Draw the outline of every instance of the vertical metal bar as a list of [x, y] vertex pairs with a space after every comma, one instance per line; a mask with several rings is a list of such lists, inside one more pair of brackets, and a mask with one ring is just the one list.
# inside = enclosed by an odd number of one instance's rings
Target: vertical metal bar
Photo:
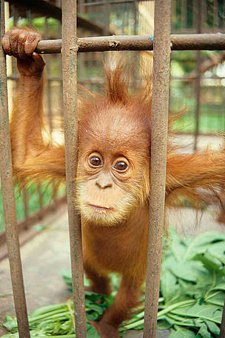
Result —
[[[37, 186], [37, 190], [39, 202], [39, 208], [42, 212], [43, 206], [43, 194], [41, 188], [41, 183], [38, 183]], [[28, 19], [28, 24], [31, 28], [32, 24], [32, 20], [33, 16], [31, 10], [29, 9], [27, 10], [26, 11], [26, 16]], [[39, 218], [42, 219], [42, 215], [41, 212]]]
[[[19, 15], [18, 8], [15, 7], [15, 4], [12, 4], [11, 6], [12, 10], [13, 20], [13, 26], [16, 27], [19, 20]], [[17, 74], [17, 68], [16, 64], [17, 62], [15, 58], [12, 58], [12, 74], [15, 75]], [[18, 82], [16, 79], [16, 83]]]
[[171, 0], [171, 33], [173, 34], [176, 29], [175, 24], [177, 19], [176, 4], [177, 0]]
[[182, 27], [181, 25], [182, 29], [181, 27], [182, 31], [183, 31], [187, 29], [187, 0], [183, 0], [182, 2], [181, 11], [181, 23]]
[[[37, 186], [37, 190], [39, 202], [39, 207], [40, 211], [44, 210], [43, 209], [43, 193], [41, 187], [41, 183], [38, 183]], [[29, 9], [27, 10], [26, 11], [26, 16], [28, 19], [28, 24], [31, 28], [32, 24], [32, 21], [33, 17], [32, 13], [30, 9]], [[40, 213], [39, 219], [42, 219], [43, 216], [42, 213]]]
[[[46, 60], [46, 67], [47, 85], [47, 108], [49, 128], [51, 136], [52, 136], [53, 126], [52, 116], [52, 112], [51, 103], [52, 103], [51, 96], [51, 87], [49, 78], [50, 74], [50, 66], [49, 59], [51, 56], [49, 55], [47, 55], [45, 56]], [[44, 39], [48, 39], [49, 37], [49, 30], [48, 23], [48, 19], [46, 16], [45, 20], [44, 31]]]
[[[63, 107], [63, 90], [62, 73], [62, 58], [60, 54], [59, 62], [59, 66], [60, 72], [59, 76], [60, 92], [59, 98], [60, 116], [61, 120], [60, 121], [60, 127], [63, 131], [64, 129], [64, 124]], [[60, 38], [62, 30], [62, 26], [60, 21], [58, 21], [58, 35]], [[83, 54], [85, 54], [84, 52]]]
[[27, 10], [26, 11], [26, 16], [28, 20], [28, 24], [31, 28], [32, 24], [32, 20], [33, 16], [31, 10], [29, 9]]
[[103, 7], [104, 13], [104, 35], [108, 36], [107, 35], [109, 34], [110, 26], [110, 13], [111, 5], [109, 1], [110, 0], [106, 0], [106, 1]]
[[[196, 150], [198, 145], [197, 143], [198, 141], [200, 122], [200, 106], [201, 86], [201, 74], [200, 70], [201, 64], [201, 51], [197, 50], [199, 51], [196, 51], [196, 68], [195, 93], [196, 93], [195, 98], [196, 102], [195, 111], [195, 125], [194, 144], [194, 150]], [[202, 0], [198, 0], [198, 14], [197, 12], [198, 17], [196, 31], [197, 29], [197, 33], [201, 33], [202, 31], [202, 9], [203, 5]]]
[[[46, 55], [46, 66], [47, 86], [47, 106], [49, 129], [51, 138], [52, 138], [53, 128], [52, 100], [52, 88], [51, 83], [49, 79], [50, 73], [50, 62], [49, 62], [52, 56], [50, 55]], [[57, 187], [54, 181], [52, 184], [52, 191], [53, 207], [56, 208], [56, 207]], [[45, 17], [44, 36], [45, 40], [49, 38], [49, 32], [48, 19], [49, 18]]]
[[138, 6], [138, 2], [139, 1], [135, 0], [133, 2], [134, 19], [134, 32], [133, 30], [132, 34], [137, 35], [138, 33], [138, 23], [139, 19], [138, 21], [139, 17]]
[[[28, 192], [26, 188], [24, 188], [23, 191], [23, 201], [24, 211], [25, 221], [27, 221], [29, 217], [29, 197]], [[28, 228], [26, 223], [25, 227], [26, 229]]]
[[201, 87], [201, 75], [200, 71], [201, 61], [201, 51], [197, 51], [196, 54], [197, 55], [196, 62], [196, 71], [195, 90], [195, 98], [196, 102], [195, 109], [195, 124], [194, 143], [194, 150], [197, 150], [198, 144], [198, 140], [200, 124], [200, 105]]
[[218, 10], [219, 6], [218, 4], [218, 0], [214, 0], [213, 7], [214, 5], [213, 14], [213, 29], [214, 27], [213, 31], [216, 32], [218, 31], [219, 27], [219, 19]]
[[79, 10], [78, 8], [79, 12], [80, 15], [81, 13], [81, 15], [85, 13], [85, 1], [83, 0], [79, 0], [78, 2], [79, 6]]
[[224, 302], [223, 313], [222, 320], [220, 330], [220, 338], [224, 338], [225, 336], [225, 300], [224, 298]]
[[[39, 210], [42, 211], [43, 211], [43, 193], [41, 187], [41, 183], [38, 183], [37, 185], [37, 189], [39, 204]], [[43, 215], [44, 214], [40, 213], [39, 219], [42, 219]]]
[[75, 179], [77, 163], [77, 53], [78, 49], [77, 40], [77, 13], [76, 0], [68, 0], [62, 2], [62, 42], [63, 40], [62, 51], [63, 79], [63, 92], [65, 127], [65, 147], [66, 169], [67, 191], [67, 195], [69, 222], [70, 244], [71, 259], [74, 303], [75, 315], [76, 337], [81, 338], [86, 337], [86, 325], [84, 299], [83, 268], [82, 245], [82, 238], [80, 220], [80, 218], [76, 212], [75, 203], [76, 188]]
[[[25, 222], [28, 220], [29, 215], [28, 198], [28, 194], [27, 189], [28, 188], [24, 187], [22, 192], [23, 200], [24, 214], [25, 218]], [[19, 19], [19, 15], [18, 8], [17, 9], [13, 3], [11, 6], [13, 18], [13, 26], [16, 27]], [[12, 75], [16, 76], [17, 70], [16, 63], [16, 59], [14, 58], [12, 58]], [[18, 82], [18, 80], [13, 80], [16, 82], [16, 86]], [[26, 228], [26, 224], [25, 223], [25, 228]], [[12, 92], [12, 87], [11, 90]]]
[[155, 0], [154, 24], [153, 83], [152, 112], [151, 115], [151, 169], [150, 182], [151, 192], [150, 197], [149, 220], [148, 250], [147, 261], [147, 274], [146, 285], [145, 308], [144, 338], [152, 338], [156, 337], [157, 318], [160, 277], [160, 271], [162, 247], [162, 239], [164, 224], [165, 185], [166, 179], [167, 136], [168, 130], [169, 89], [170, 77], [170, 56], [171, 50], [170, 41], [171, 19], [171, 0]]
[[17, 317], [19, 334], [19, 338], [30, 338], [25, 296], [20, 253], [17, 229], [15, 205], [13, 181], [12, 178], [12, 164], [8, 114], [7, 91], [6, 62], [4, 53], [1, 44], [1, 39], [4, 33], [5, 26], [4, 11], [4, 0], [1, 0], [0, 5], [0, 20], [1, 18], [0, 27], [0, 159], [1, 181], [3, 201], [4, 213], [6, 229], [6, 235], [9, 258], [15, 308]]
[[199, 4], [195, 1], [194, 0], [192, 4], [193, 18], [193, 24], [192, 26], [194, 33], [197, 25], [198, 15], [197, 11], [198, 13], [197, 5]]
[[[24, 213], [25, 221], [25, 230], [27, 227], [27, 223], [26, 225], [29, 215], [29, 205], [28, 200], [29, 202], [29, 197], [28, 192], [26, 187], [24, 187], [22, 192], [23, 200]], [[18, 9], [14, 6], [16, 5], [12, 4], [13, 26], [16, 27], [17, 25], [17, 23], [19, 19], [19, 14]], [[17, 73], [16, 60], [15, 58], [11, 58], [12, 60], [12, 75], [16, 76]], [[15, 80], [17, 86], [18, 83], [18, 80]]]

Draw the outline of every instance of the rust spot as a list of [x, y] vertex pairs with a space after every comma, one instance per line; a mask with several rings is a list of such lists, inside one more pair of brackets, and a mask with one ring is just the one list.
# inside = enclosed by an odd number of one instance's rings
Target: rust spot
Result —
[[118, 41], [111, 41], [113, 42], [109, 42], [109, 47], [115, 48], [119, 46], [120, 44], [120, 42]]

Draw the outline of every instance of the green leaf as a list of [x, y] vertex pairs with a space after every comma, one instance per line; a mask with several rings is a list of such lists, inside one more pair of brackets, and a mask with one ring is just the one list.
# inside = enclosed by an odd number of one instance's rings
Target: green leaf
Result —
[[178, 292], [179, 286], [177, 283], [177, 279], [170, 271], [166, 270], [162, 273], [163, 278], [161, 278], [161, 293], [165, 300], [165, 302], [167, 302], [176, 296]]
[[205, 253], [199, 254], [198, 254], [193, 257], [194, 260], [199, 261], [202, 263], [205, 268], [209, 270], [218, 272], [222, 272], [223, 266], [221, 262], [216, 258], [213, 256], [208, 252]]
[[225, 264], [225, 239], [224, 241], [213, 244], [210, 246], [209, 246], [208, 250], [207, 250], [209, 254], [210, 254], [219, 260], [224, 264]]
[[6, 315], [4, 322], [3, 321], [3, 325], [8, 331], [12, 332], [16, 332], [18, 328], [17, 323], [17, 321], [15, 317], [7, 316]]
[[190, 259], [195, 255], [199, 253], [203, 253], [214, 243], [225, 241], [225, 234], [218, 232], [209, 231], [201, 234], [194, 238], [189, 246], [185, 255], [184, 259]]
[[157, 329], [162, 330], [167, 330], [171, 328], [172, 324], [166, 319], [160, 319], [157, 323]]
[[220, 328], [215, 323], [210, 321], [207, 321], [205, 322], [207, 326], [211, 333], [217, 336], [221, 335], [220, 334]]
[[177, 277], [190, 282], [197, 282], [198, 273], [201, 271], [202, 271], [202, 266], [199, 262], [191, 261], [184, 261], [174, 265], [174, 266], [170, 268], [171, 272]]
[[187, 250], [187, 245], [188, 245], [186, 241], [181, 240], [175, 233], [173, 233], [172, 238], [172, 244], [170, 249], [177, 262], [183, 261], [183, 258]]
[[[224, 296], [225, 296], [225, 281], [224, 268], [225, 254], [224, 250], [225, 246], [225, 235], [220, 233], [208, 232], [197, 236], [180, 239], [176, 233], [172, 233], [171, 238], [166, 242], [167, 247], [163, 257], [160, 290], [161, 296], [159, 304], [158, 321], [158, 329], [172, 329], [170, 338], [197, 338], [218, 337], [219, 327], [221, 322]], [[72, 301], [67, 303], [48, 306], [37, 310], [30, 315], [29, 320], [31, 332], [31, 337], [47, 338], [48, 337], [64, 337], [69, 338], [74, 337], [73, 321], [71, 317], [70, 308], [73, 309]], [[105, 310], [112, 302], [116, 291], [109, 297], [90, 292], [85, 293], [85, 303], [87, 320], [98, 320], [102, 315]], [[122, 334], [128, 330], [133, 328], [143, 330], [144, 316], [143, 307], [139, 306], [139, 314], [133, 314], [131, 319], [123, 323], [119, 330]], [[5, 322], [6, 327], [13, 333], [4, 337], [6, 338], [18, 338], [17, 329], [17, 323], [14, 317], [7, 317]], [[87, 336], [91, 338], [99, 338], [98, 332], [91, 326], [87, 322]], [[72, 281], [71, 272], [64, 272], [64, 278], [69, 287], [72, 288]], [[118, 289], [119, 282], [118, 275], [112, 274], [114, 290]]]
[[197, 334], [204, 338], [210, 338], [212, 337], [210, 333], [207, 328], [206, 324], [203, 323]]
[[222, 309], [215, 305], [211, 304], [204, 304], [200, 305], [196, 302], [195, 305], [191, 306], [176, 308], [170, 312], [172, 312], [172, 313], [186, 317], [199, 318], [205, 320], [210, 320], [214, 322], [219, 324], [221, 323], [222, 315]]
[[218, 291], [224, 291], [225, 293], [225, 278], [222, 278], [221, 282], [219, 282], [215, 285], [213, 287], [210, 291], [211, 292], [213, 292], [217, 290]]
[[93, 338], [101, 338], [99, 334], [95, 328], [93, 326], [89, 325], [87, 327], [87, 332], [86, 330], [87, 334], [87, 337], [90, 338], [88, 337]]
[[172, 330], [172, 332], [169, 336], [169, 338], [196, 338], [196, 336], [193, 331], [185, 329], [179, 328], [176, 330]]
[[221, 291], [218, 291], [214, 292], [214, 289], [212, 293], [211, 291], [207, 297], [206, 295], [205, 301], [208, 303], [223, 307], [225, 298], [225, 293]]

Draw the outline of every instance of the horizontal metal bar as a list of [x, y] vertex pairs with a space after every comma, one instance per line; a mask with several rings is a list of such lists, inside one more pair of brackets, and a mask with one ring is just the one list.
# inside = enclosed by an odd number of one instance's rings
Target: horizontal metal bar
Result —
[[[171, 80], [177, 80], [187, 82], [191, 82], [193, 80], [197, 79], [198, 76], [197, 75], [192, 77], [191, 78], [187, 76], [181, 77], [183, 76], [171, 76]], [[208, 77], [203, 77], [202, 80], [224, 80], [225, 78], [225, 77], [219, 77], [215, 75]]]
[[109, 4], [111, 5], [122, 4], [122, 5], [124, 4], [135, 3], [135, 0], [113, 0], [109, 1], [101, 1], [95, 2], [85, 3], [83, 6], [87, 8], [87, 7], [91, 7], [107, 5]]
[[[154, 36], [144, 36], [133, 35], [129, 36], [112, 36], [98, 37], [78, 38], [78, 52], [97, 52], [101, 51], [126, 50], [153, 50], [153, 46]], [[219, 33], [214, 34], [177, 34], [171, 35], [171, 49], [175, 51], [176, 50], [225, 50], [225, 34]], [[40, 41], [36, 50], [39, 53], [60, 53], [62, 46], [62, 39], [57, 39], [55, 40], [42, 40]]]
[[[52, 76], [48, 77], [47, 75], [46, 80], [46, 81], [61, 82], [62, 82], [62, 78], [56, 76]], [[7, 80], [10, 80], [15, 81], [19, 80], [19, 76], [17, 75], [12, 74], [12, 75], [7, 76]]]
[[[38, 231], [34, 229], [31, 230], [32, 226], [33, 225], [37, 223], [40, 219], [40, 213], [42, 212], [43, 218], [44, 218], [49, 215], [55, 213], [55, 209], [60, 207], [64, 205], [66, 205], [66, 196], [57, 199], [55, 203], [47, 206], [42, 210], [44, 211], [39, 211], [37, 213], [30, 215], [28, 219], [18, 223], [17, 226], [20, 237], [20, 244], [21, 246], [27, 242], [24, 238], [30, 238], [32, 237], [36, 234], [38, 234]], [[6, 240], [6, 236], [5, 232], [1, 232], [3, 233], [0, 233], [0, 261], [7, 257], [8, 257], [8, 253], [5, 247]], [[32, 232], [33, 235], [30, 237], [30, 234], [26, 234]]]
[[[26, 220], [23, 220], [17, 224], [18, 233], [19, 233], [24, 230], [26, 230], [31, 226], [38, 222], [41, 219], [39, 218], [43, 218], [48, 215], [52, 212], [55, 211], [55, 207], [56, 205], [59, 206], [64, 203], [66, 203], [66, 196], [64, 196], [57, 198], [54, 202], [54, 204], [51, 203], [46, 206], [41, 210], [39, 210], [36, 212], [30, 215], [29, 216]], [[3, 233], [0, 233], [0, 248], [6, 241], [6, 236], [5, 232], [1, 232]], [[1, 261], [1, 257], [0, 255], [0, 259]]]

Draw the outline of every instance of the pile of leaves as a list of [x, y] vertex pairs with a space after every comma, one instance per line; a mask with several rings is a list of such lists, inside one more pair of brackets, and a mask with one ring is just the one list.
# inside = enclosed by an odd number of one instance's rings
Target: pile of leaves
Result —
[[[164, 255], [162, 263], [161, 283], [160, 292], [158, 318], [158, 330], [170, 330], [169, 338], [202, 338], [219, 337], [220, 325], [222, 317], [223, 306], [225, 294], [225, 234], [213, 232], [209, 232], [193, 237], [181, 239], [174, 232], [165, 240], [164, 247]], [[29, 318], [31, 337], [47, 338], [48, 337], [74, 337], [73, 306], [72, 301], [70, 300], [63, 304], [49, 306], [37, 310], [32, 313]], [[86, 292], [86, 299], [87, 329], [87, 337], [96, 338], [99, 336], [95, 329], [87, 322], [90, 320], [98, 320], [102, 315], [105, 310], [113, 301], [113, 296], [107, 296]], [[121, 338], [127, 330], [143, 330], [144, 320], [144, 305], [142, 305], [129, 321], [124, 322], [120, 329]], [[16, 319], [8, 316], [3, 324], [11, 333], [4, 336], [6, 338], [14, 338], [18, 337]], [[72, 288], [71, 277], [70, 273], [66, 273], [64, 276], [65, 281], [70, 289]], [[118, 287], [118, 278], [113, 275], [113, 284], [116, 290]]]
[[[31, 338], [35, 337], [44, 338], [50, 337], [71, 338], [75, 338], [74, 327], [74, 309], [72, 300], [70, 298], [66, 303], [47, 306], [41, 308], [34, 311], [29, 317], [29, 323]], [[103, 296], [98, 294], [86, 292], [85, 297], [85, 303], [87, 322], [86, 326], [87, 328], [87, 337], [100, 338], [95, 328], [88, 323], [89, 320], [98, 320], [109, 305], [111, 303], [109, 297]], [[4, 323], [4, 327], [11, 333], [3, 336], [5, 338], [19, 338], [16, 319], [13, 317], [7, 316]]]
[[202, 337], [207, 338], [219, 336], [219, 328], [222, 318], [222, 314], [225, 295], [225, 234], [213, 232], [206, 232], [194, 238], [181, 239], [173, 232], [171, 245], [166, 249], [165, 256], [162, 263], [161, 286], [160, 290], [163, 301], [159, 303], [158, 320], [158, 326], [162, 329], [170, 329], [171, 333], [170, 338], [176, 338], [183, 337], [187, 338]]

